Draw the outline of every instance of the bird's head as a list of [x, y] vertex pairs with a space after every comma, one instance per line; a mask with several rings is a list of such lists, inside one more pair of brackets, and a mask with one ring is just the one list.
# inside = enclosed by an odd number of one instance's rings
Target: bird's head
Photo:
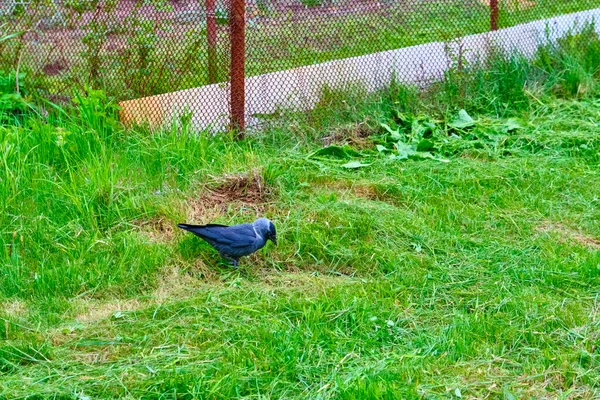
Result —
[[266, 240], [271, 240], [277, 246], [276, 229], [274, 225], [271, 221], [266, 218], [259, 218], [253, 224], [256, 229], [261, 236]]

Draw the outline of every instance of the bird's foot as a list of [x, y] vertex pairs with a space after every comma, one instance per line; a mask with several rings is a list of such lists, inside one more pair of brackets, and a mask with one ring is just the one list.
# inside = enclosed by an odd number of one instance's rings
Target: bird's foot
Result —
[[229, 258], [225, 258], [226, 261], [227, 259], [227, 264], [232, 267], [237, 269], [238, 267], [238, 261], [237, 259]]

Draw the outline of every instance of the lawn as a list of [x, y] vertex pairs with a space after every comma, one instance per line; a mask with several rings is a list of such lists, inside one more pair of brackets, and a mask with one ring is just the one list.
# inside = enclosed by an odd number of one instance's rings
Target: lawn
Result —
[[[546, 398], [591, 399], [600, 397], [599, 311], [600, 257], [600, 107], [599, 92], [600, 41], [590, 28], [540, 50], [531, 62], [515, 55], [498, 55], [485, 65], [450, 71], [445, 79], [422, 92], [392, 82], [388, 90], [368, 96], [359, 89], [341, 93], [325, 91], [317, 109], [307, 114], [282, 114], [242, 141], [190, 131], [187, 127], [150, 134], [142, 127], [126, 130], [114, 119], [115, 107], [99, 92], [90, 92], [70, 108], [22, 103], [4, 96], [0, 133], [0, 323], [0, 398], [169, 398], [244, 399]], [[260, 215], [270, 217], [278, 228], [278, 242], [243, 260], [238, 270], [222, 264], [212, 248], [174, 226], [179, 222], [245, 223]]]

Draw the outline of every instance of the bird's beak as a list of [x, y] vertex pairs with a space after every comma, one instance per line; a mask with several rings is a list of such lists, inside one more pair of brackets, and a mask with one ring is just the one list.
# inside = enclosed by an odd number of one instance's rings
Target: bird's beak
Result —
[[272, 239], [271, 237], [271, 240], [274, 244], [275, 245], [277, 246], [277, 240], [274, 236]]

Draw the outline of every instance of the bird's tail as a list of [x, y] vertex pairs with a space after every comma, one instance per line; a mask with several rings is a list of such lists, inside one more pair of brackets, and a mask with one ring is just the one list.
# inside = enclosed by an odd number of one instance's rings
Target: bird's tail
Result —
[[177, 228], [178, 227], [184, 230], [191, 231], [192, 229], [203, 228], [206, 226], [200, 225], [185, 224], [181, 223], [182, 224], [177, 224]]
[[228, 227], [225, 225], [216, 224], [198, 225], [188, 224], [180, 223], [182, 224], [177, 224], [178, 227], [185, 230], [196, 233], [206, 228], [217, 228], [217, 227], [221, 228]]

